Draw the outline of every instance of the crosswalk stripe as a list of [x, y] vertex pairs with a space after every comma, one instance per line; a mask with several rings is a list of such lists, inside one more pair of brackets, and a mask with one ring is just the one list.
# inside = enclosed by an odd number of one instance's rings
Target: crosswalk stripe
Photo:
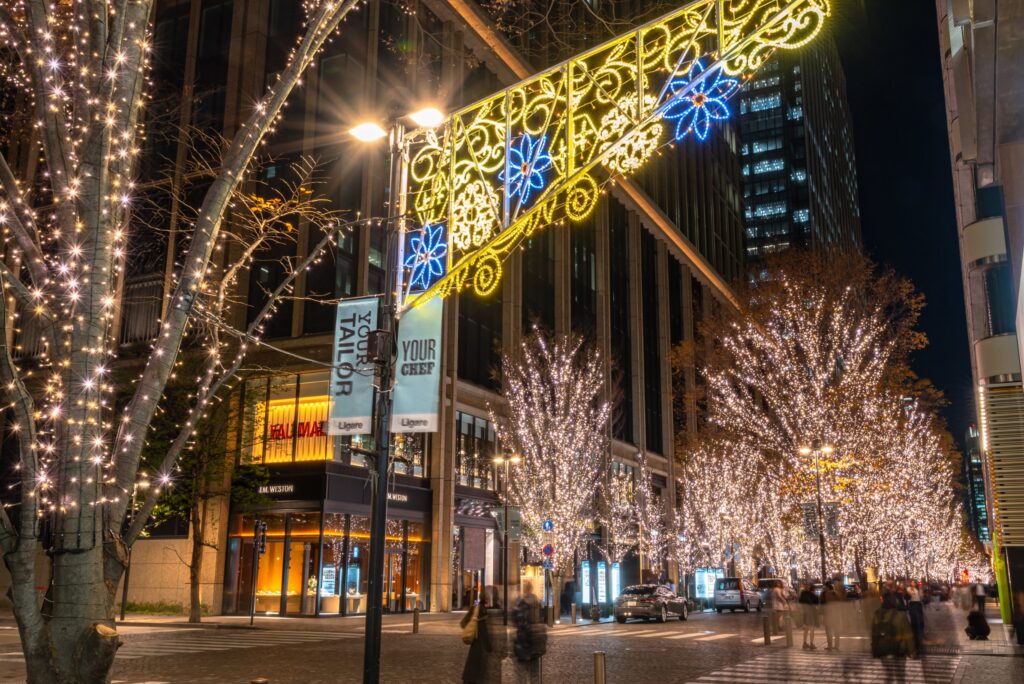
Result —
[[635, 634], [630, 636], [635, 636], [639, 638], [665, 638], [667, 633], [661, 632], [653, 632], [655, 633], [639, 634], [640, 635]]
[[708, 636], [701, 638], [695, 640], [701, 642], [706, 642], [719, 640], [727, 638], [732, 638], [738, 635], [732, 634], [717, 634], [715, 635]]
[[697, 632], [693, 633], [681, 634], [665, 637], [670, 640], [680, 640], [693, 638], [700, 637], [704, 637], [708, 636], [708, 632]]
[[866, 684], [894, 678], [907, 684], [947, 684], [953, 680], [961, 659], [957, 656], [934, 656], [921, 660], [901, 660], [897, 661], [877, 659], [865, 654], [837, 656], [818, 655], [800, 652], [777, 652], [739, 663], [700, 677], [694, 681], [709, 684], [744, 684], [753, 682], [807, 684], [823, 684], [831, 682], [847, 684]]

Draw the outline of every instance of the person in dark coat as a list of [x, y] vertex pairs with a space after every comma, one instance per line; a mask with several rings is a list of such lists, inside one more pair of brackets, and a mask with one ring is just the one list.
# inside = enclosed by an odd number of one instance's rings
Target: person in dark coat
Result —
[[531, 582], [524, 582], [522, 590], [522, 594], [516, 603], [512, 615], [516, 629], [513, 648], [513, 652], [516, 662], [516, 684], [540, 684], [540, 659], [546, 651], [547, 638], [545, 626], [541, 618], [541, 612], [538, 598], [533, 594]]
[[968, 625], [965, 631], [970, 640], [988, 640], [991, 629], [984, 614], [980, 611], [976, 610], [972, 610], [968, 616]]
[[502, 680], [502, 660], [507, 656], [507, 645], [506, 632], [502, 623], [502, 613], [497, 597], [497, 590], [493, 587], [487, 587], [482, 595], [480, 604], [470, 611], [460, 624], [464, 629], [472, 618], [477, 620], [477, 636], [470, 646], [463, 672], [462, 678], [463, 684], [499, 684]]
[[819, 598], [814, 592], [812, 585], [805, 583], [803, 586], [798, 600], [801, 605], [801, 609], [803, 621], [803, 648], [809, 650], [817, 650], [814, 643], [815, 631], [819, 624]]

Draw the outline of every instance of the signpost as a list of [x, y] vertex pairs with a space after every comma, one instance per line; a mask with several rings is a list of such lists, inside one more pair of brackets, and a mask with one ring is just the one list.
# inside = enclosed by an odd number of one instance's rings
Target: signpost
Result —
[[252, 573], [251, 578], [252, 596], [250, 604], [250, 626], [254, 625], [254, 618], [257, 592], [256, 587], [258, 576], [259, 559], [266, 551], [267, 523], [260, 519], [256, 519], [254, 524]]

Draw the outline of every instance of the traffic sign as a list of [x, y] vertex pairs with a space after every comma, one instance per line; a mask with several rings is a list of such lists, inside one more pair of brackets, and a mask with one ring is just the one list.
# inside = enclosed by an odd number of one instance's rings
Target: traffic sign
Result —
[[549, 518], [543, 522], [542, 526], [543, 532], [552, 532], [554, 527], [553, 523]]
[[554, 547], [550, 544], [547, 544], [543, 547], [542, 552], [544, 556], [549, 557], [553, 555], [554, 551]]
[[543, 569], [546, 570], [553, 570], [553, 561], [549, 559], [545, 559], [543, 562]]

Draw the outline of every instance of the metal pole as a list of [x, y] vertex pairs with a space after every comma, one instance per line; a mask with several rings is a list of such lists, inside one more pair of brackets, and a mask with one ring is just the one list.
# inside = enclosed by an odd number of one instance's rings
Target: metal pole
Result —
[[508, 538], [509, 532], [509, 507], [508, 503], [509, 491], [509, 459], [506, 457], [504, 461], [504, 509], [502, 559], [503, 571], [502, 569], [503, 583], [503, 625], [508, 625], [509, 610], [508, 605], [508, 587], [509, 583], [508, 578], [509, 564], [508, 560], [509, 542]]
[[821, 581], [823, 585], [827, 580], [827, 573], [823, 509], [821, 489], [819, 459], [820, 447], [814, 449], [817, 511], [819, 530], [819, 545], [821, 568]]
[[390, 441], [391, 389], [394, 366], [394, 348], [398, 325], [395, 292], [398, 286], [397, 241], [404, 238], [398, 222], [403, 212], [403, 194], [401, 190], [406, 170], [404, 144], [405, 133], [403, 124], [395, 122], [390, 133], [391, 178], [389, 204], [386, 280], [379, 319], [379, 326], [385, 340], [384, 360], [380, 363], [380, 382], [377, 397], [377, 418], [375, 427], [376, 457], [376, 481], [371, 490], [370, 556], [368, 565], [367, 596], [368, 605], [366, 618], [364, 656], [364, 684], [377, 684], [380, 679], [380, 662], [384, 566]]
[[260, 534], [261, 522], [258, 518], [254, 524], [253, 551], [253, 559], [251, 577], [251, 590], [252, 592], [250, 604], [250, 626], [254, 626], [254, 618], [256, 602], [256, 585], [258, 578], [258, 568], [260, 553]]
[[594, 684], [606, 684], [606, 652], [594, 652]]

